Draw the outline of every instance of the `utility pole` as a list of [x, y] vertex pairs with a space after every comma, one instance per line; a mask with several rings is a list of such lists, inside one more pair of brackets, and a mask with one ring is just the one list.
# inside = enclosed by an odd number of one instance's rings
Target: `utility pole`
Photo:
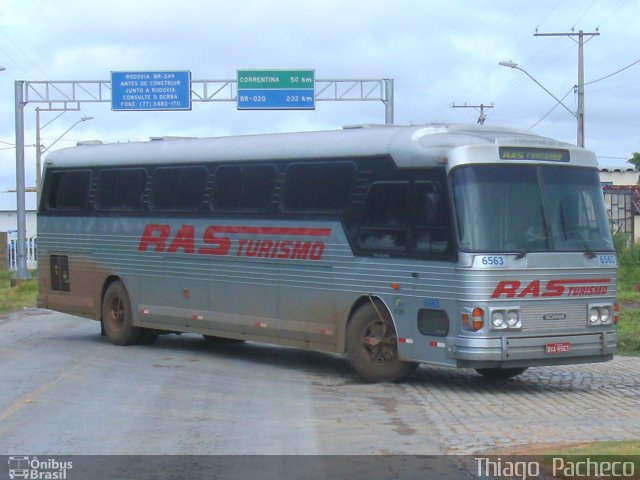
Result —
[[[577, 120], [577, 144], [583, 148], [585, 145], [585, 121], [584, 98], [584, 55], [583, 48], [585, 43], [594, 37], [600, 35], [597, 28], [595, 32], [583, 32], [583, 30], [560, 33], [541, 33], [535, 32], [533, 36], [567, 36], [578, 44], [578, 82], [575, 88], [578, 95], [578, 108], [576, 116]], [[585, 41], [585, 36], [589, 37]], [[578, 37], [577, 41], [574, 37]]]
[[478, 124], [483, 125], [486, 118], [484, 113], [484, 109], [494, 108], [493, 103], [489, 105], [479, 104], [481, 105], [467, 105], [466, 103], [463, 105], [456, 105], [452, 103], [452, 108], [472, 108], [479, 112], [479, 116], [477, 122]]

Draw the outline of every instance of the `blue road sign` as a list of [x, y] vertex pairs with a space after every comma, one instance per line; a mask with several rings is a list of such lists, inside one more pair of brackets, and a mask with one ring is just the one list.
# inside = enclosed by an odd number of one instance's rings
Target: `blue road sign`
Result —
[[315, 109], [315, 70], [237, 70], [237, 110], [261, 110]]
[[191, 110], [191, 71], [136, 71], [134, 72], [111, 72], [112, 102], [112, 111], [138, 111]]
[[315, 108], [315, 102], [314, 89], [285, 89], [281, 90], [267, 89], [238, 90], [238, 98], [237, 109], [311, 109]]

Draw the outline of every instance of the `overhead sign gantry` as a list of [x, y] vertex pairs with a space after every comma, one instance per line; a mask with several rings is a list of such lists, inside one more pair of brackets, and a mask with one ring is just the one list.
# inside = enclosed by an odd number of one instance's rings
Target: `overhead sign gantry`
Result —
[[[236, 102], [238, 110], [253, 110], [251, 101], [244, 102], [238, 99], [240, 82], [236, 80], [191, 80], [190, 72], [180, 71], [150, 72], [113, 72], [110, 80], [80, 81], [27, 81], [19, 80], [15, 82], [16, 174], [17, 215], [16, 278], [20, 280], [31, 278], [27, 268], [26, 241], [24, 107], [30, 103], [44, 105], [39, 111], [79, 111], [81, 104], [111, 102], [113, 111], [128, 111], [191, 110], [191, 102]], [[283, 103], [292, 105], [295, 110], [315, 108], [315, 101], [381, 101], [385, 107], [385, 124], [394, 124], [394, 79], [341, 79], [321, 80], [315, 79], [315, 70], [282, 70], [291, 77], [298, 73], [298, 82], [289, 80], [291, 84], [285, 89], [291, 98], [287, 100], [287, 93], [276, 93], [267, 90], [278, 90], [270, 84], [259, 85], [262, 90], [261, 95], [270, 99], [264, 102], [271, 105], [271, 109], [281, 109]], [[156, 90], [151, 94], [151, 86], [141, 84], [153, 80], [153, 74], [173, 74], [177, 74], [157, 81], [179, 81], [174, 85], [154, 85], [159, 88], [171, 87], [168, 92]], [[126, 74], [149, 74], [151, 78], [133, 77], [126, 78]], [[288, 88], [295, 83], [299, 83], [302, 88]], [[113, 74], [124, 74], [125, 78], [116, 75], [115, 88]], [[134, 95], [151, 95], [151, 97], [136, 97]], [[241, 82], [244, 87], [253, 84]], [[163, 94], [171, 98], [158, 98]], [[183, 75], [188, 73], [188, 81]]]

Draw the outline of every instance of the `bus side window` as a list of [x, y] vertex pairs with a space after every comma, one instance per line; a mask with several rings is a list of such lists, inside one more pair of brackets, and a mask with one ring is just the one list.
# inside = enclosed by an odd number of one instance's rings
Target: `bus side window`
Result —
[[214, 176], [214, 183], [211, 207], [216, 210], [257, 211], [267, 210], [271, 201], [277, 174], [276, 165], [235, 165], [231, 166], [222, 166], [217, 169]]
[[70, 171], [61, 171], [53, 172], [48, 183], [47, 202], [47, 208], [53, 210], [84, 210], [87, 205], [91, 183], [91, 172], [87, 170], [74, 170]]
[[414, 248], [417, 252], [430, 253], [446, 253], [450, 248], [450, 232], [446, 202], [446, 196], [439, 182], [416, 182], [414, 186], [415, 201], [414, 206]]
[[348, 206], [356, 176], [356, 166], [351, 162], [330, 162], [325, 163], [296, 163], [289, 165], [285, 172], [283, 208], [288, 211], [337, 211], [342, 210]]
[[136, 210], [140, 208], [145, 184], [145, 171], [141, 169], [128, 169], [113, 169], [101, 170], [98, 175], [96, 194], [96, 210]]
[[192, 166], [183, 167], [160, 167], [156, 169], [152, 177], [151, 198], [151, 209], [165, 211], [197, 211], [203, 206], [204, 197], [208, 175], [206, 167]]
[[371, 185], [366, 198], [362, 223], [357, 240], [358, 247], [374, 252], [378, 250], [403, 250], [407, 248], [408, 230], [409, 195], [410, 187], [409, 182], [379, 182]]

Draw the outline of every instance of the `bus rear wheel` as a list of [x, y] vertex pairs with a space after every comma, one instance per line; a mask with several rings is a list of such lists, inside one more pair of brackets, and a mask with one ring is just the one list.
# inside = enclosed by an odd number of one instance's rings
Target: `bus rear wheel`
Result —
[[402, 361], [398, 356], [398, 344], [396, 331], [390, 316], [383, 306], [365, 305], [355, 312], [351, 318], [346, 333], [347, 355], [353, 369], [365, 380], [371, 382], [398, 382], [404, 380], [414, 373], [418, 366], [418, 363]]
[[525, 367], [521, 368], [488, 368], [476, 369], [476, 372], [488, 379], [494, 380], [509, 379], [524, 373], [528, 369]]
[[119, 280], [110, 284], [105, 293], [102, 304], [102, 320], [105, 333], [112, 343], [118, 345], [131, 345], [139, 343], [144, 332], [142, 328], [133, 326], [131, 305], [129, 297], [125, 287]]

